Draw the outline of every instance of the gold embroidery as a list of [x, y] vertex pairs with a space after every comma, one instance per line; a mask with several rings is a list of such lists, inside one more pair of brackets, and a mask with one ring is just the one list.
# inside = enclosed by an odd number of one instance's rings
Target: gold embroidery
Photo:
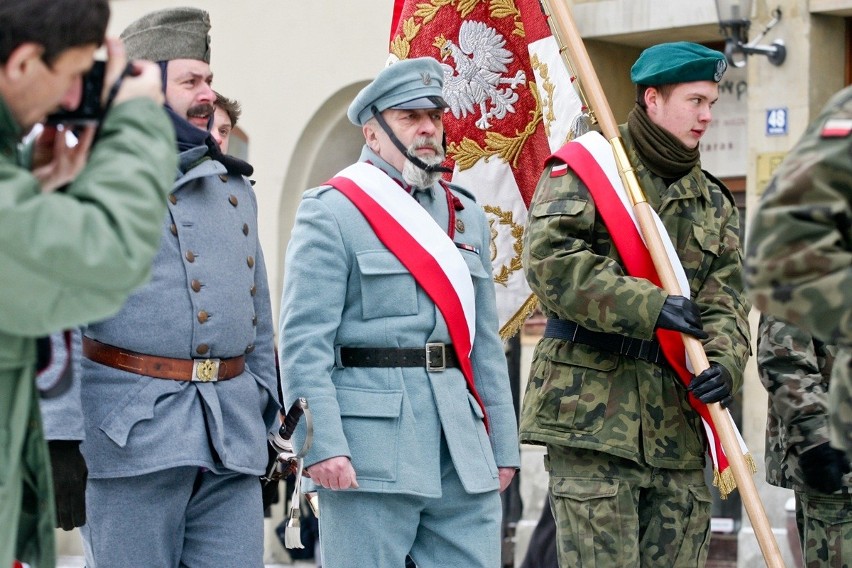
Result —
[[[418, 4], [413, 16], [403, 21], [402, 34], [395, 37], [392, 41], [390, 47], [390, 52], [400, 59], [405, 59], [409, 56], [411, 43], [421, 31], [423, 25], [430, 23], [437, 15], [442, 8], [453, 5], [462, 19], [466, 18], [480, 2], [489, 1], [489, 13], [492, 18], [500, 18], [513, 17], [515, 26], [512, 34], [521, 37], [526, 37], [520, 11], [515, 4], [514, 0], [429, 0], [429, 2]], [[415, 21], [415, 17], [421, 20], [419, 24]]]
[[521, 18], [520, 10], [516, 6], [514, 0], [490, 0], [490, 14], [492, 18], [499, 18], [510, 17], [514, 18], [515, 28], [511, 34], [521, 37], [525, 37], [525, 32]]
[[[523, 249], [523, 244], [524, 226], [514, 222], [512, 211], [504, 211], [499, 207], [491, 205], [483, 205], [484, 211], [496, 217], [499, 225], [504, 225], [509, 227], [511, 236], [514, 240], [512, 247], [515, 254], [509, 262], [508, 266], [504, 265], [500, 266], [498, 271], [494, 266], [495, 275], [493, 279], [496, 284], [506, 286], [509, 278], [512, 273], [522, 269], [521, 256]], [[492, 224], [492, 261], [496, 254], [496, 246], [494, 242], [495, 231]]]
[[541, 104], [536, 83], [530, 82], [529, 87], [536, 103], [535, 109], [531, 111], [532, 117], [530, 121], [522, 132], [515, 131], [515, 136], [507, 136], [491, 131], [485, 132], [485, 144], [484, 148], [468, 137], [463, 138], [460, 144], [452, 143], [448, 144], [447, 153], [456, 163], [461, 171], [468, 169], [481, 159], [487, 160], [495, 156], [510, 164], [512, 168], [517, 168], [517, 160], [525, 144], [534, 133], [538, 125], [542, 121]]
[[554, 107], [555, 100], [554, 96], [555, 88], [555, 84], [551, 82], [549, 75], [549, 69], [548, 65], [540, 60], [537, 54], [533, 54], [530, 59], [530, 63], [533, 70], [537, 71], [543, 83], [542, 87], [544, 92], [541, 95], [540, 99], [543, 118], [543, 124], [546, 134], [550, 137], [551, 124], [556, 120]]
[[500, 335], [502, 339], [507, 340], [514, 336], [520, 329], [524, 323], [534, 312], [538, 305], [537, 297], [532, 293], [520, 308], [516, 312], [513, 316], [510, 317], [500, 330]]

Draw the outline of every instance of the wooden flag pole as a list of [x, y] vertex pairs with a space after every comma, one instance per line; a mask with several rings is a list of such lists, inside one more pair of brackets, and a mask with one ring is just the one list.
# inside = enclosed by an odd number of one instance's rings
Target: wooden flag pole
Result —
[[[680, 287], [656, 226], [651, 207], [648, 203], [633, 169], [629, 161], [614, 118], [575, 23], [565, 0], [543, 0], [548, 10], [554, 32], [571, 55], [570, 61], [581, 83], [583, 91], [604, 135], [611, 144], [622, 180], [633, 205], [640, 229], [664, 288], [670, 294], [681, 295]], [[767, 565], [771, 568], [784, 568], [783, 560], [752, 478], [752, 473], [743, 456], [727, 410], [717, 402], [706, 405], [710, 414], [729, 462], [743, 502]], [[710, 364], [700, 341], [690, 335], [682, 334], [688, 357], [696, 374], [708, 368]]]

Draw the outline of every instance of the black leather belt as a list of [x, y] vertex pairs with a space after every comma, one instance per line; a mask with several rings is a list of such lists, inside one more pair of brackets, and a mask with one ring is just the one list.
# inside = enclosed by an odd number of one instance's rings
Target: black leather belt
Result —
[[449, 368], [459, 368], [459, 363], [452, 345], [440, 343], [428, 343], [425, 347], [417, 348], [391, 348], [369, 347], [364, 348], [348, 347], [338, 347], [335, 352], [336, 366], [340, 368], [347, 367], [423, 367], [430, 372], [439, 372]]
[[601, 351], [619, 354], [624, 356], [659, 364], [665, 360], [660, 344], [655, 340], [643, 340], [612, 333], [597, 332], [589, 330], [572, 321], [557, 319], [548, 319], [543, 337], [567, 340], [576, 343], [591, 346]]

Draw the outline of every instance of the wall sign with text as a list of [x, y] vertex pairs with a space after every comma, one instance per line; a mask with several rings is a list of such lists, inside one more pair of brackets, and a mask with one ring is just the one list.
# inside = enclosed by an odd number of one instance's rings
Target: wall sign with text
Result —
[[766, 120], [766, 134], [770, 136], [787, 135], [788, 131], [788, 109], [784, 107], [779, 108], [767, 109]]
[[748, 114], [747, 95], [748, 91], [747, 74], [744, 68], [729, 68], [719, 86], [719, 98], [712, 110], [712, 120], [700, 143], [701, 163], [703, 168], [721, 178], [746, 176], [748, 151], [747, 140], [747, 122]]

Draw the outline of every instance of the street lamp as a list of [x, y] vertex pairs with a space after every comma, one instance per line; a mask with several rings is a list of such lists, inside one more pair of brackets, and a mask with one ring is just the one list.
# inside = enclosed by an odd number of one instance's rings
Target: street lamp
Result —
[[722, 35], [726, 37], [725, 54], [729, 64], [739, 68], [745, 66], [747, 56], [753, 54], [765, 54], [771, 64], [778, 66], [784, 62], [786, 55], [786, 50], [783, 40], [777, 40], [768, 46], [757, 45], [764, 35], [776, 25], [781, 20], [781, 11], [779, 6], [772, 13], [773, 18], [762, 32], [752, 41], [748, 42], [748, 30], [751, 23], [750, 19], [752, 4], [752, 0], [715, 0]]

